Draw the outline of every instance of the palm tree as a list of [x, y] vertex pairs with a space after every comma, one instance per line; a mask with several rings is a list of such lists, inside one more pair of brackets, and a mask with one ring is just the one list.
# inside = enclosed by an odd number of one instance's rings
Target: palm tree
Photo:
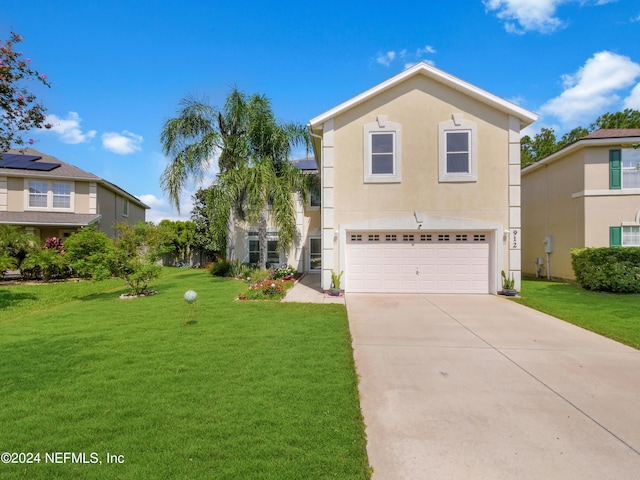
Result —
[[161, 178], [162, 189], [168, 193], [171, 203], [179, 209], [179, 197], [189, 179], [201, 180], [213, 157], [218, 154], [219, 175], [210, 192], [211, 218], [217, 232], [218, 245], [224, 252], [229, 245], [229, 258], [234, 259], [233, 242], [228, 242], [237, 218], [258, 224], [261, 267], [266, 267], [267, 239], [267, 207], [270, 202], [273, 222], [279, 230], [279, 248], [288, 248], [295, 236], [294, 194], [299, 192], [305, 200], [308, 194], [308, 179], [288, 161], [292, 148], [304, 144], [308, 152], [310, 143], [306, 128], [298, 123], [282, 124], [277, 121], [268, 98], [257, 94], [248, 97], [234, 88], [227, 98], [223, 111], [217, 112], [207, 104], [189, 97], [182, 100], [179, 116], [165, 122], [161, 137], [164, 153], [171, 159]]

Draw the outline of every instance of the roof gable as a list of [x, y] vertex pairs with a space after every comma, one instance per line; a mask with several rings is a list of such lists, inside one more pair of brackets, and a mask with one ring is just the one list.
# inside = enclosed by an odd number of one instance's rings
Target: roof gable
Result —
[[434, 67], [426, 63], [421, 62], [405, 70], [399, 74], [314, 118], [308, 124], [313, 129], [319, 127], [325, 122], [370, 99], [383, 92], [388, 90], [414, 76], [421, 75], [451, 88], [507, 114], [512, 115], [519, 119], [521, 128], [533, 123], [538, 117], [535, 113], [529, 111], [515, 104], [490, 93]]

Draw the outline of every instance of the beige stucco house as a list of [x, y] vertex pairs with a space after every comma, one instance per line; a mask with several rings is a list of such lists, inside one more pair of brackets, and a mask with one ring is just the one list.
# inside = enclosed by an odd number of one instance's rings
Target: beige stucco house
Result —
[[306, 208], [300, 215], [304, 226], [296, 254], [307, 252], [307, 268], [320, 269], [323, 289], [330, 288], [332, 271], [344, 272], [341, 286], [348, 292], [451, 293], [455, 292], [496, 293], [501, 290], [500, 271], [512, 274], [519, 288], [521, 271], [520, 130], [535, 121], [537, 115], [425, 63], [419, 63], [386, 81], [312, 119], [308, 125], [321, 182], [321, 205], [318, 218], [308, 217]]
[[522, 182], [523, 272], [529, 274], [539, 273], [550, 278], [575, 279], [571, 264], [570, 249], [580, 247], [640, 246], [640, 149], [632, 148], [640, 144], [640, 129], [601, 129], [565, 147], [559, 151], [522, 170]]
[[12, 151], [2, 154], [0, 161], [0, 224], [16, 225], [33, 234], [42, 241], [49, 237], [58, 237], [64, 239], [77, 229], [89, 225], [94, 225], [111, 237], [115, 237], [114, 224], [126, 222], [132, 224], [145, 220], [145, 210], [149, 207], [132, 195], [106, 180], [52, 157], [32, 149], [26, 149], [22, 151]]
[[[278, 230], [268, 212], [267, 225], [267, 263], [273, 265], [280, 265], [287, 264], [295, 268], [300, 272], [321, 272], [321, 253], [320, 194], [319, 190], [310, 192], [308, 200], [305, 205], [297, 194], [295, 199], [296, 213], [296, 225], [297, 235], [293, 243], [287, 252], [278, 249]], [[259, 260], [259, 250], [258, 227], [245, 222], [236, 221], [233, 227], [232, 245], [227, 254], [228, 258], [236, 258], [245, 263], [257, 264]], [[292, 161], [304, 173], [310, 175], [318, 175], [318, 169], [314, 158], [306, 158]]]

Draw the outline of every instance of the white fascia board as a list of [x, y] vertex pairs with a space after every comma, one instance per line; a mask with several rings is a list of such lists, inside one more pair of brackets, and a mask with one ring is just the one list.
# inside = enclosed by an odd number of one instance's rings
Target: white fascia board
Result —
[[396, 85], [406, 79], [418, 74], [423, 75], [450, 87], [508, 114], [516, 117], [520, 120], [521, 128], [525, 127], [537, 120], [538, 115], [523, 108], [434, 67], [424, 62], [421, 62], [407, 69], [395, 76], [360, 94], [314, 118], [309, 123], [310, 127], [317, 128], [324, 122]]

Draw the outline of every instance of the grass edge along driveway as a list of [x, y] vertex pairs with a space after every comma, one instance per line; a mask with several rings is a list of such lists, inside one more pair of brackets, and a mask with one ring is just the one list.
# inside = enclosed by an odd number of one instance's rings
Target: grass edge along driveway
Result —
[[521, 298], [513, 300], [521, 304], [548, 314], [640, 350], [640, 294], [613, 294], [587, 291], [575, 284], [555, 282], [537, 279], [522, 279], [522, 285]]
[[[44, 309], [36, 285], [22, 299], [34, 302], [34, 309], [0, 321], [0, 451], [40, 453], [39, 464], [0, 464], [0, 478], [61, 479], [159, 478], [264, 479], [370, 479], [346, 309], [341, 305], [285, 304], [274, 302], [233, 302], [244, 286], [240, 281], [214, 278], [200, 270], [170, 269], [153, 286], [158, 296], [121, 301], [117, 296], [124, 291], [105, 284], [110, 291], [92, 294]], [[46, 462], [45, 453], [74, 452], [76, 463], [57, 456], [59, 463]], [[184, 292], [191, 289], [199, 294], [193, 307], [183, 301]], [[10, 308], [20, 308], [18, 297]], [[107, 463], [111, 458], [124, 461]]]

